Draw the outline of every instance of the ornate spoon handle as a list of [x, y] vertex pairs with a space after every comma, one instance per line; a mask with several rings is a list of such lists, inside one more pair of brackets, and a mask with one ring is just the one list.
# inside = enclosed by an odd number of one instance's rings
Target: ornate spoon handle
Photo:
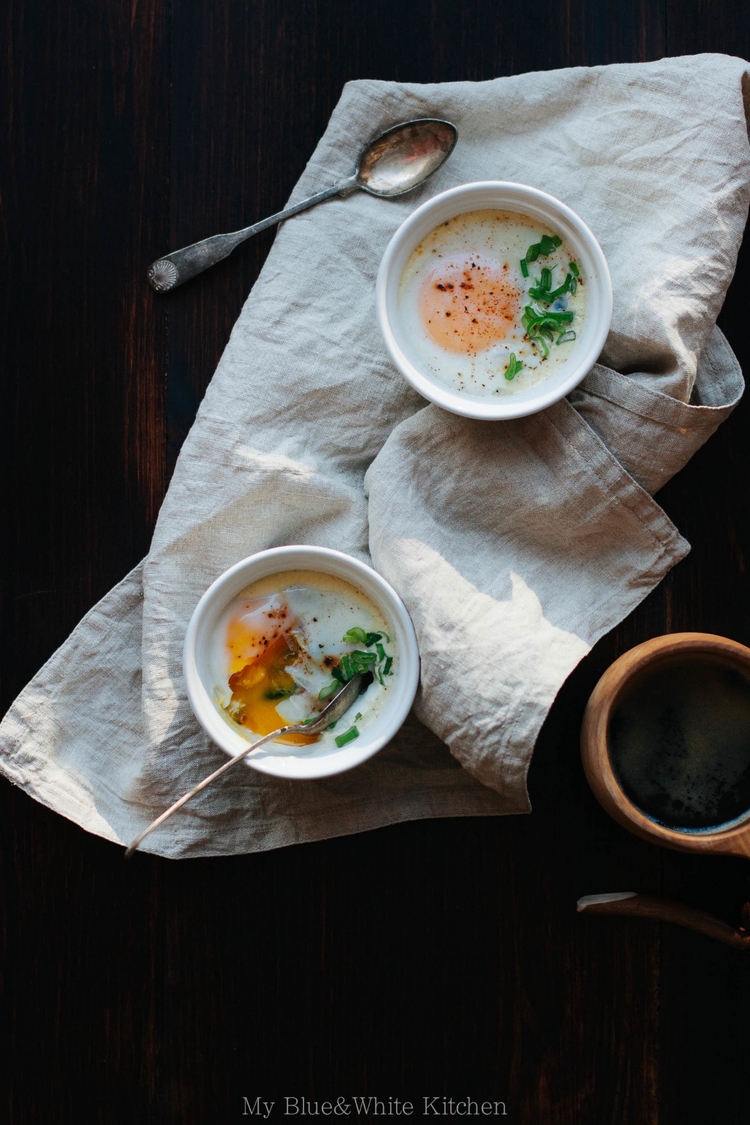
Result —
[[285, 725], [269, 733], [246, 747], [238, 754], [234, 756], [192, 788], [155, 819], [135, 837], [126, 850], [124, 858], [129, 858], [146, 836], [166, 821], [172, 814], [180, 809], [199, 792], [211, 784], [240, 761], [245, 759], [264, 744], [283, 735], [292, 733], [317, 734], [325, 730], [343, 716], [372, 677], [370, 673], [357, 673], [341, 688], [318, 714], [301, 723]]
[[256, 234], [323, 201], [338, 195], [347, 195], [358, 187], [358, 181], [355, 175], [251, 226], [236, 232], [216, 235], [166, 255], [153, 263], [148, 269], [148, 279], [155, 290], [165, 292], [173, 289], [227, 257], [238, 245]]
[[143, 830], [136, 836], [127, 848], [125, 854], [126, 859], [130, 857], [146, 836], [163, 823], [197, 794], [234, 766], [264, 744], [284, 734], [305, 732], [305, 725], [295, 724], [280, 728], [261, 738], [249, 746], [239, 754], [231, 758], [181, 797], [155, 819]]

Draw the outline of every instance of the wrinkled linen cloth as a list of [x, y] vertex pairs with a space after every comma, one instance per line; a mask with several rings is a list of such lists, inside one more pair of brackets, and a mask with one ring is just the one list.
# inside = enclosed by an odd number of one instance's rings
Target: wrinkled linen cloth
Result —
[[[373, 564], [399, 591], [415, 621], [423, 676], [414, 714], [386, 750], [350, 773], [315, 782], [280, 780], [240, 766], [148, 838], [145, 849], [172, 857], [246, 852], [350, 833], [408, 819], [528, 812], [526, 776], [536, 736], [561, 684], [598, 638], [624, 618], [690, 549], [652, 497], [730, 413], [743, 389], [738, 363], [714, 323], [731, 279], [747, 213], [750, 164], [742, 91], [748, 64], [727, 56], [705, 55], [643, 64], [570, 69], [474, 83], [418, 85], [366, 80], [349, 83], [291, 200], [302, 199], [350, 172], [363, 140], [401, 120], [432, 115], [456, 122], [460, 139], [451, 160], [418, 192], [394, 202], [358, 194], [321, 205], [285, 223], [234, 330], [181, 455], [146, 559], [95, 607], [17, 699], [2, 724], [2, 772], [34, 797], [90, 831], [126, 843], [168, 804], [224, 760], [191, 715], [181, 674], [181, 652], [188, 619], [205, 588], [235, 561], [273, 545], [307, 543], [341, 549]], [[535, 416], [500, 424], [461, 419], [424, 402], [391, 366], [375, 322], [374, 283], [382, 253], [401, 221], [430, 196], [464, 182], [492, 179], [522, 181], [557, 196], [577, 211], [598, 238], [610, 265], [614, 292], [613, 324], [600, 363], [568, 399]]]

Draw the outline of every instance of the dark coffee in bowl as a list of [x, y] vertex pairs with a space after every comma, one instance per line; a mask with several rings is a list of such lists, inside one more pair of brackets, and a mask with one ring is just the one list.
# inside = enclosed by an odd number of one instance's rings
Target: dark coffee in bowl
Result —
[[608, 731], [609, 751], [613, 770], [624, 792], [643, 813], [672, 829], [701, 830], [725, 824], [750, 813], [750, 679], [736, 667], [717, 658], [695, 655], [668, 658], [633, 679], [613, 708]]

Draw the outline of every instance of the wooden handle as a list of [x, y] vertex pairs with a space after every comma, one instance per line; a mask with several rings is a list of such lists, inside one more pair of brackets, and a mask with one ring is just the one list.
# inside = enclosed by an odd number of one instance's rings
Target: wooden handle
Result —
[[606, 894], [583, 896], [577, 903], [577, 912], [640, 917], [664, 921], [691, 929], [738, 949], [750, 950], [750, 933], [740, 929], [735, 929], [709, 913], [682, 903], [650, 895], [644, 895], [634, 892], [618, 892]]

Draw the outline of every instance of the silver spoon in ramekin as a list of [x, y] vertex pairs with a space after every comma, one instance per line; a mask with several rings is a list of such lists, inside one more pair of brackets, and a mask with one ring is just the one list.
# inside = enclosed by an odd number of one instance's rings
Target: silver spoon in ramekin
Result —
[[237, 232], [216, 235], [164, 256], [149, 266], [148, 279], [155, 290], [162, 292], [169, 291], [227, 257], [238, 245], [258, 233], [334, 196], [346, 196], [359, 189], [379, 198], [394, 198], [414, 190], [439, 168], [451, 154], [457, 141], [457, 128], [447, 121], [426, 118], [413, 120], [397, 124], [371, 140], [361, 152], [356, 168], [352, 175], [326, 189], [255, 224]]
[[125, 859], [130, 858], [143, 840], [197, 794], [239, 762], [247, 757], [266, 743], [287, 734], [301, 733], [310, 735], [322, 733], [327, 727], [339, 720], [352, 705], [364, 688], [366, 681], [370, 682], [369, 673], [359, 673], [346, 683], [321, 712], [312, 719], [305, 722], [283, 726], [257, 740], [205, 778], [156, 818], [142, 831], [135, 837], [126, 850]]

